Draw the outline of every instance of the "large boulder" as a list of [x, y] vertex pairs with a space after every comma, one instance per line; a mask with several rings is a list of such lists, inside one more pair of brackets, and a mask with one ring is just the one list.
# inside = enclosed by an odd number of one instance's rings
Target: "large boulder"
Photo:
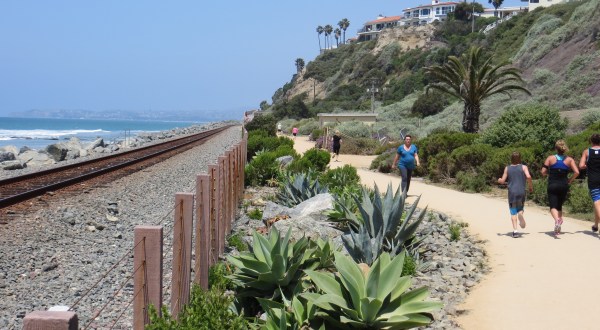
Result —
[[11, 153], [16, 156], [17, 155], [20, 153], [18, 148], [16, 146], [8, 145], [7, 146], [1, 147], [0, 148], [0, 152], [6, 152]]
[[24, 163], [18, 160], [7, 160], [9, 161], [4, 161], [0, 162], [0, 168], [2, 168], [4, 170], [13, 170], [22, 169], [26, 167], [27, 166], [26, 163]]
[[63, 143], [56, 143], [54, 144], [48, 145], [44, 150], [57, 162], [59, 162], [65, 160], [69, 149], [67, 145]]
[[87, 151], [91, 151], [98, 147], [104, 147], [105, 145], [104, 141], [102, 138], [98, 138], [87, 145], [85, 148]]
[[53, 164], [56, 162], [54, 160], [49, 154], [42, 150], [38, 151], [34, 150], [28, 150], [18, 155], [17, 159], [31, 167], [46, 165]]
[[11, 161], [15, 160], [16, 158], [14, 153], [13, 152], [5, 151], [0, 150], [0, 162]]
[[328, 220], [324, 212], [333, 208], [333, 199], [332, 195], [328, 193], [324, 193], [307, 200], [292, 208], [281, 206], [271, 202], [266, 203], [263, 213], [263, 222], [270, 223], [282, 233], [286, 233], [291, 228], [292, 232], [291, 237], [297, 240], [304, 236], [314, 239], [320, 237], [324, 239], [330, 238], [339, 243], [341, 242], [340, 236], [344, 233], [336, 228], [334, 223]]

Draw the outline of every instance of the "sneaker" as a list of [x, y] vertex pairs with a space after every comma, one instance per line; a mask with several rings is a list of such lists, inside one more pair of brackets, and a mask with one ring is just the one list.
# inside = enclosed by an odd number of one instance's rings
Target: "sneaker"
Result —
[[592, 232], [598, 232], [598, 226], [594, 225], [592, 227]]
[[560, 234], [561, 230], [561, 227], [563, 223], [563, 219], [561, 219], [563, 218], [559, 219], [557, 225], [558, 223], [558, 231]]
[[554, 232], [557, 236], [560, 232], [560, 225], [559, 227], [558, 223], [556, 223], [554, 228]]
[[513, 231], [512, 236], [514, 238], [518, 237], [518, 232], [517, 231]]

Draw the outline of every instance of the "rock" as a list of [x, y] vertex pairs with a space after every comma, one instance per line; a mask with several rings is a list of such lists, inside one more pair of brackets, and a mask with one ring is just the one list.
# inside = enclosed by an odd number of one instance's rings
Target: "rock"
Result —
[[96, 227], [94, 226], [88, 226], [87, 225], [86, 230], [90, 232], [94, 232], [96, 231]]
[[57, 144], [53, 144], [49, 145], [44, 149], [52, 158], [53, 159], [58, 162], [65, 160], [68, 152], [69, 152], [69, 147], [62, 143], [55, 143]]
[[288, 165], [293, 161], [293, 157], [291, 156], [283, 156], [278, 158], [277, 157], [276, 162], [280, 164], [279, 165], [284, 167]]
[[54, 159], [50, 157], [48, 153], [43, 150], [38, 151], [32, 150], [28, 150], [18, 155], [18, 159], [29, 166], [33, 167], [47, 165], [55, 163]]
[[102, 138], [99, 138], [90, 143], [84, 148], [89, 151], [94, 150], [98, 147], [104, 148], [105, 144]]
[[106, 214], [106, 218], [108, 221], [115, 222], [119, 221], [119, 218], [116, 217], [110, 214]]
[[325, 194], [320, 194], [301, 203], [294, 207], [290, 215], [292, 217], [298, 216], [313, 215], [321, 215], [324, 211], [333, 209], [333, 204], [334, 200], [331, 194], [327, 193], [323, 193]]
[[51, 263], [53, 264], [45, 265], [42, 269], [43, 272], [47, 272], [55, 269], [59, 266], [58, 263]]
[[22, 162], [19, 160], [12, 160], [8, 161], [4, 161], [0, 162], [0, 168], [4, 169], [5, 170], [15, 170], [22, 169], [27, 167], [27, 164]]
[[5, 151], [0, 150], [0, 162], [11, 161], [15, 160], [16, 158], [14, 153], [13, 152]]

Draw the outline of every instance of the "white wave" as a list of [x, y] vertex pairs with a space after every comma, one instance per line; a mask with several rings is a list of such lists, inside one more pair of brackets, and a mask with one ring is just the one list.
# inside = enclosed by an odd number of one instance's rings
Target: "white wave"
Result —
[[0, 129], [0, 140], [19, 139], [58, 139], [66, 137], [81, 135], [94, 134], [104, 134], [111, 132], [100, 129], [86, 130], [82, 129], [66, 130], [45, 130], [41, 129], [29, 130], [4, 130]]

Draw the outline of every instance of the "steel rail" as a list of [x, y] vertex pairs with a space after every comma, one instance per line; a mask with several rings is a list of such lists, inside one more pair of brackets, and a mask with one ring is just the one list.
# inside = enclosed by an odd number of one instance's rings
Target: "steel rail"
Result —
[[[83, 174], [72, 176], [53, 183], [47, 183], [40, 186], [13, 194], [6, 197], [2, 196], [0, 200], [0, 209], [44, 194], [51, 191], [70, 186], [119, 169], [130, 166], [143, 161], [148, 160], [204, 140], [221, 132], [232, 126], [226, 126], [212, 130], [203, 132], [193, 135], [171, 140], [165, 142], [139, 148], [103, 157], [41, 171], [11, 178], [0, 180], [0, 190], [8, 185], [12, 185], [37, 179], [43, 180], [45, 176], [49, 180], [52, 175], [63, 173], [73, 169], [81, 171], [82, 166], [86, 170], [88, 170], [84, 167], [109, 161], [117, 162], [104, 165], [97, 170], [93, 168]], [[159, 149], [154, 152], [153, 149]]]

